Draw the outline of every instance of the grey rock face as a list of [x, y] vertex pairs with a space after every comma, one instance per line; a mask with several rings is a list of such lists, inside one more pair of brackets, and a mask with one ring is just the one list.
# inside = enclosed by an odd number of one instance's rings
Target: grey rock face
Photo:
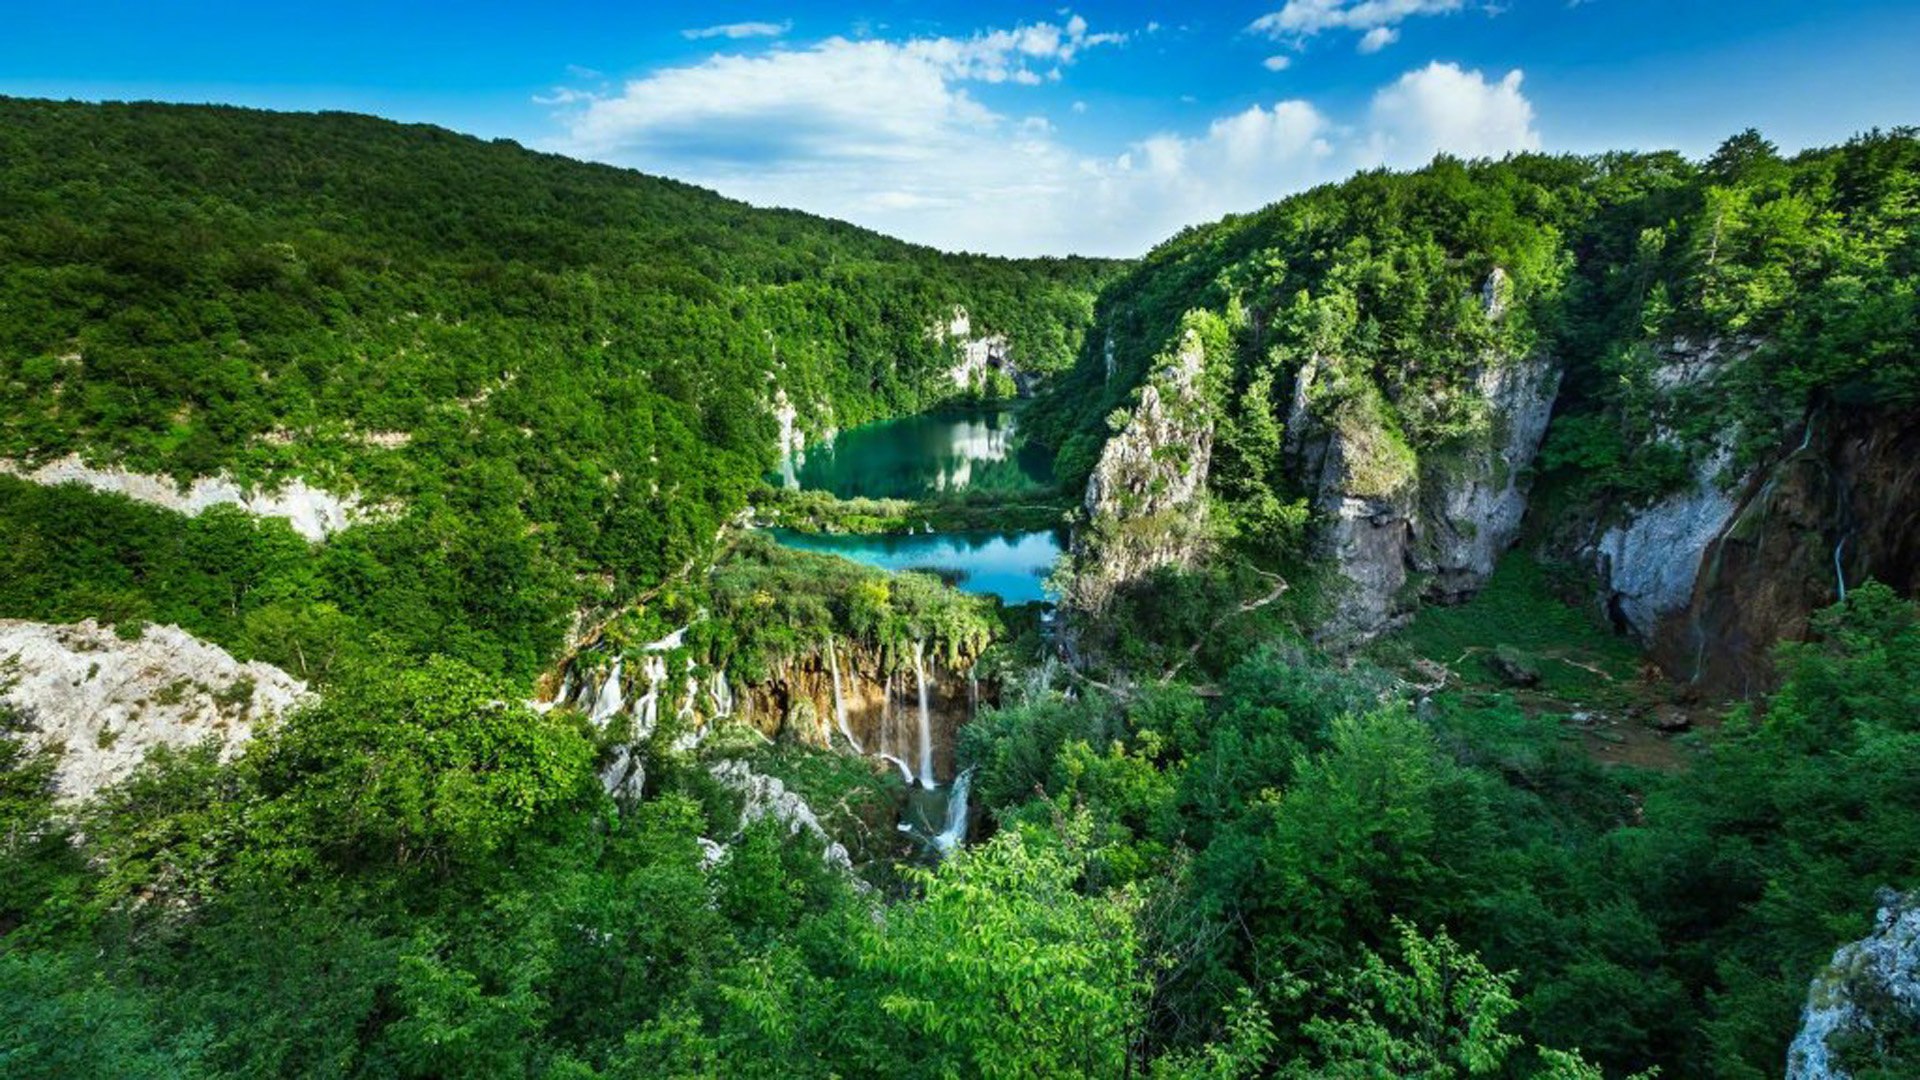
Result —
[[1543, 440], [1559, 385], [1558, 367], [1539, 357], [1525, 361], [1489, 364], [1478, 373], [1473, 387], [1490, 412], [1491, 436], [1489, 444], [1422, 471], [1420, 510], [1410, 522], [1413, 542], [1410, 552], [1414, 569], [1428, 575], [1427, 597], [1444, 602], [1460, 602], [1479, 590], [1517, 534], [1527, 506], [1526, 477]]
[[1894, 1032], [1920, 1033], [1920, 894], [1900, 894], [1883, 889], [1873, 931], [1867, 937], [1837, 949], [1828, 967], [1813, 979], [1799, 1029], [1788, 1051], [1786, 1080], [1847, 1080], [1852, 1075], [1837, 1058], [1838, 1043], [1850, 1042], [1856, 1046], [1874, 1047]]
[[[1732, 460], [1731, 433], [1726, 433], [1712, 451], [1697, 463], [1688, 487], [1632, 511], [1601, 533], [1586, 550], [1586, 560], [1603, 584], [1603, 604], [1644, 642], [1651, 642], [1661, 618], [1688, 606], [1705, 552], [1736, 515], [1738, 504], [1723, 476]], [[1751, 353], [1758, 343], [1747, 339], [1724, 341], [1716, 338], [1697, 343], [1681, 338], [1661, 345], [1656, 364], [1648, 374], [1652, 387], [1666, 395], [1707, 388], [1728, 363]]]
[[1601, 534], [1590, 551], [1594, 569], [1604, 585], [1606, 608], [1615, 613], [1644, 641], [1650, 641], [1661, 618], [1688, 606], [1705, 551], [1732, 519], [1738, 502], [1722, 485], [1721, 475], [1732, 455], [1724, 445], [1697, 465], [1689, 486], [1639, 509]]
[[779, 779], [756, 772], [745, 761], [729, 760], [713, 765], [709, 772], [718, 782], [741, 795], [744, 800], [738, 827], [743, 829], [764, 818], [771, 818], [785, 827], [788, 835], [811, 834], [824, 844], [823, 857], [825, 861], [852, 875], [851, 860], [845, 848], [830, 837], [811, 808], [802, 797], [788, 789]]
[[237, 661], [227, 652], [174, 626], [149, 626], [137, 640], [128, 641], [90, 620], [70, 626], [0, 619], [0, 704], [17, 712], [27, 723], [26, 743], [33, 748], [59, 747], [55, 776], [61, 801], [78, 802], [127, 777], [155, 746], [185, 748], [213, 738], [229, 754], [248, 738], [255, 726], [295, 706], [307, 696], [305, 684], [271, 664]]
[[1214, 421], [1204, 399], [1201, 383], [1206, 357], [1199, 335], [1189, 329], [1171, 354], [1161, 359], [1142, 386], [1125, 426], [1107, 441], [1087, 484], [1083, 505], [1085, 522], [1072, 541], [1076, 572], [1066, 600], [1070, 606], [1089, 613], [1102, 609], [1115, 590], [1161, 566], [1186, 564], [1199, 552], [1206, 517], [1205, 487], [1211, 460]]
[[[1336, 392], [1334, 367], [1315, 356], [1296, 376], [1287, 425], [1287, 452], [1316, 512], [1320, 553], [1344, 582], [1316, 633], [1325, 642], [1357, 645], [1406, 620], [1419, 596], [1442, 603], [1461, 602], [1483, 586], [1499, 557], [1512, 544], [1526, 510], [1528, 473], [1545, 433], [1559, 385], [1559, 366], [1547, 356], [1487, 358], [1466, 388], [1485, 417], [1481, 434], [1425, 451], [1419, 458], [1389, 430], [1374, 397]], [[1488, 280], [1489, 311], [1503, 311], [1504, 285]], [[1322, 396], [1340, 402], [1323, 416], [1314, 405]]]

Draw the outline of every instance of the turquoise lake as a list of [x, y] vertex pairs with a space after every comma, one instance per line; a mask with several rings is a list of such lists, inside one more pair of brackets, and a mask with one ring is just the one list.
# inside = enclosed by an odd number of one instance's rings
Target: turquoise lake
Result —
[[1054, 531], [1000, 533], [984, 532], [925, 533], [912, 535], [824, 535], [773, 529], [768, 532], [781, 544], [798, 549], [832, 554], [891, 571], [922, 570], [935, 572], [963, 591], [995, 595], [1010, 605], [1049, 599], [1043, 584], [1062, 548], [1062, 537]]
[[[801, 462], [784, 462], [777, 481], [801, 489], [827, 491], [841, 498], [920, 498], [975, 490], [1013, 492], [1051, 485], [1051, 462], [1043, 450], [1017, 446], [1018, 410], [1003, 408], [930, 413], [850, 430], [827, 443], [808, 448]], [[832, 554], [891, 571], [920, 570], [935, 572], [963, 591], [995, 595], [1010, 605], [1049, 599], [1043, 583], [1063, 547], [1064, 535], [1058, 530], [998, 532], [938, 532], [903, 535], [821, 535], [772, 528], [770, 535], [787, 547]]]
[[1007, 492], [1052, 485], [1051, 461], [1043, 448], [1017, 446], [1018, 411], [1012, 408], [940, 411], [852, 429], [826, 443], [808, 447], [800, 461], [784, 463], [778, 479], [788, 487], [829, 492], [840, 498], [860, 497], [914, 499], [973, 490]]

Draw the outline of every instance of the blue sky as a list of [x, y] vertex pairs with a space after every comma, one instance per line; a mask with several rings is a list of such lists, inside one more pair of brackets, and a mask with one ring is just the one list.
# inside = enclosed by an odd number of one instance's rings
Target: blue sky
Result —
[[1136, 254], [1174, 231], [1370, 165], [1417, 165], [1440, 149], [1461, 154], [1672, 147], [1701, 155], [1737, 129], [1755, 125], [1786, 149], [1836, 142], [1866, 128], [1920, 122], [1920, 3], [1658, 0], [1285, 0], [1208, 4], [837, 3], [729, 2], [699, 6], [622, 3], [112, 3], [12, 4], [0, 17], [0, 93], [55, 97], [213, 101], [287, 109], [341, 108], [426, 123], [687, 179], [760, 204], [798, 206], [946, 248], [1010, 254]]

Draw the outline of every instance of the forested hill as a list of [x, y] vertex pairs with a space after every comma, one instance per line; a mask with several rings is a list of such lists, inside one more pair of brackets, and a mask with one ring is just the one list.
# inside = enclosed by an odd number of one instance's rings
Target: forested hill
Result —
[[[1770, 684], [1770, 643], [1805, 633], [1811, 612], [1869, 576], [1910, 592], [1920, 580], [1920, 554], [1904, 525], [1920, 503], [1903, 463], [1920, 390], [1920, 137], [1898, 128], [1788, 157], [1750, 130], [1697, 161], [1672, 152], [1438, 160], [1412, 173], [1369, 172], [1180, 233], [1125, 270], [1101, 295], [1087, 349], [1030, 414], [1027, 430], [1060, 449], [1058, 471], [1069, 483], [1088, 475], [1185, 340], [1205, 351], [1199, 400], [1212, 452], [1194, 462], [1212, 519], [1204, 538], [1180, 532], [1199, 516], [1183, 509], [1131, 525], [1135, 546], [1157, 558], [1210, 546], [1266, 570], [1331, 572], [1326, 603], [1306, 618], [1324, 638], [1367, 639], [1410, 617], [1420, 599], [1456, 604], [1477, 590], [1523, 526], [1576, 575], [1597, 578], [1599, 603], [1673, 674], [1715, 692], [1747, 693]], [[1126, 564], [1109, 550], [1085, 566]]]
[[[228, 473], [248, 482], [303, 477], [322, 489], [399, 509], [400, 520], [351, 531], [318, 598], [422, 651], [451, 651], [490, 669], [528, 674], [552, 656], [569, 609], [630, 595], [701, 553], [774, 459], [781, 401], [810, 432], [916, 411], [956, 395], [953, 344], [928, 334], [964, 305], [976, 336], [1004, 334], [1023, 369], [1044, 371], [1069, 362], [1108, 264], [1083, 259], [1013, 261], [941, 253], [804, 213], [756, 209], [685, 184], [413, 125], [342, 113], [286, 114], [222, 107], [0, 100], [0, 458], [30, 466], [78, 452], [90, 462], [186, 479]], [[63, 599], [40, 557], [11, 578], [36, 604], [8, 613], [60, 619], [143, 613], [211, 631], [84, 566], [85, 596]], [[18, 549], [53, 527], [15, 485], [7, 504]], [[121, 552], [106, 562], [153, 561], [159, 555]]]

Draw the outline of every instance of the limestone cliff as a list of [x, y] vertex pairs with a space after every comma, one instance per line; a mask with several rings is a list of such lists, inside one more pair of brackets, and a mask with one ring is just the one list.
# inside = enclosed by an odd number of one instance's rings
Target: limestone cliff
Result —
[[947, 321], [935, 323], [929, 332], [934, 340], [951, 345], [954, 351], [954, 364], [947, 370], [954, 390], [960, 393], [984, 393], [994, 388], [997, 376], [1003, 376], [1021, 397], [1031, 396], [1035, 379], [1018, 365], [1009, 340], [1002, 334], [974, 335], [971, 317], [965, 307], [956, 306]]
[[1867, 937], [1839, 948], [1826, 968], [1813, 979], [1797, 1033], [1788, 1051], [1786, 1080], [1848, 1080], [1859, 1067], [1871, 1066], [1890, 1076], [1895, 1057], [1920, 1054], [1920, 894], [1903, 895], [1883, 889], [1873, 931]]
[[[818, 648], [778, 660], [763, 677], [748, 683], [709, 668], [682, 647], [679, 634], [642, 647], [634, 657], [593, 650], [573, 659], [553, 700], [541, 704], [544, 709], [563, 704], [584, 711], [595, 727], [609, 734], [614, 747], [601, 777], [612, 794], [637, 797], [644, 785], [644, 747], [666, 719], [674, 720], [672, 737], [683, 748], [701, 740], [718, 722], [741, 722], [769, 740], [865, 755], [899, 770], [918, 783], [929, 770], [935, 783], [947, 783], [955, 774], [954, 752], [958, 729], [970, 719], [980, 699], [991, 700], [995, 689], [972, 678], [974, 655], [945, 656], [930, 648], [883, 650], [863, 642], [823, 639]], [[927, 759], [922, 761], [919, 728], [923, 689], [928, 729]]]
[[[1773, 645], [1805, 636], [1812, 613], [1842, 597], [1847, 586], [1872, 577], [1909, 596], [1920, 590], [1920, 429], [1905, 412], [1828, 403], [1817, 407], [1752, 465], [1735, 466], [1734, 430], [1716, 430], [1708, 447], [1696, 450], [1692, 476], [1682, 488], [1644, 505], [1607, 509], [1577, 552], [1599, 580], [1601, 606], [1618, 627], [1638, 638], [1668, 674], [1711, 696], [1743, 696], [1766, 691], [1774, 685]], [[1657, 438], [1668, 438], [1680, 412], [1711, 407], [1724, 377], [1763, 343], [1740, 338], [1666, 341], [1658, 347], [1648, 378], [1656, 398]]]
[[[1731, 431], [1720, 431], [1709, 448], [1694, 450], [1696, 461], [1688, 484], [1648, 504], [1601, 515], [1601, 531], [1581, 549], [1581, 555], [1600, 581], [1602, 606], [1616, 625], [1651, 643], [1662, 620], [1687, 606], [1705, 552], [1734, 516], [1739, 478], [1727, 474], [1733, 458]], [[1750, 341], [1723, 341], [1717, 338], [1698, 343], [1677, 338], [1656, 346], [1648, 379], [1657, 412], [1657, 439], [1677, 441], [1671, 430], [1684, 403], [1711, 394], [1726, 367], [1750, 354], [1756, 344]]]
[[228, 753], [247, 740], [255, 726], [293, 707], [306, 696], [306, 685], [279, 669], [261, 662], [240, 662], [221, 648], [198, 639], [175, 626], [148, 626], [138, 638], [128, 640], [90, 620], [68, 626], [0, 619], [0, 704], [22, 718], [29, 746], [59, 749], [55, 780], [62, 801], [79, 801], [128, 776], [155, 746], [187, 748], [212, 738]]
[[1081, 516], [1071, 543], [1074, 571], [1062, 602], [1078, 613], [1095, 614], [1104, 609], [1116, 590], [1161, 566], [1188, 564], [1204, 546], [1207, 505], [1205, 494], [1215, 425], [1205, 395], [1206, 346], [1191, 317], [1174, 347], [1155, 361], [1117, 431], [1108, 439], [1087, 482]]
[[350, 525], [388, 512], [388, 508], [368, 507], [352, 496], [342, 496], [311, 486], [296, 477], [271, 490], [243, 485], [227, 476], [200, 477], [183, 487], [168, 477], [134, 472], [123, 468], [91, 466], [75, 454], [34, 466], [0, 458], [0, 472], [44, 485], [75, 483], [103, 492], [119, 494], [135, 500], [193, 516], [215, 505], [233, 505], [259, 516], [285, 518], [295, 531], [311, 541], [324, 540], [328, 535]]
[[[1339, 577], [1316, 633], [1321, 640], [1341, 645], [1362, 642], [1405, 621], [1420, 599], [1443, 603], [1463, 602], [1485, 583], [1499, 557], [1514, 541], [1526, 509], [1530, 471], [1544, 435], [1560, 382], [1559, 365], [1550, 357], [1488, 355], [1450, 393], [1464, 396], [1472, 430], [1416, 454], [1399, 433], [1390, 405], [1366, 376], [1347, 372], [1332, 358], [1313, 357], [1296, 373], [1286, 429], [1289, 464], [1315, 511], [1318, 550]], [[1483, 312], [1494, 322], [1504, 316], [1506, 299], [1497, 270], [1482, 293]]]
[[1790, 438], [1726, 497], [1730, 510], [1704, 550], [1675, 552], [1673, 574], [1684, 572], [1688, 558], [1697, 568], [1678, 604], [1661, 613], [1648, 639], [1654, 656], [1664, 669], [1712, 696], [1744, 696], [1769, 690], [1776, 684], [1771, 652], [1778, 641], [1805, 638], [1812, 613], [1844, 597], [1847, 588], [1871, 577], [1908, 596], [1920, 594], [1920, 427], [1898, 411], [1833, 408], [1815, 411], [1794, 442]]

